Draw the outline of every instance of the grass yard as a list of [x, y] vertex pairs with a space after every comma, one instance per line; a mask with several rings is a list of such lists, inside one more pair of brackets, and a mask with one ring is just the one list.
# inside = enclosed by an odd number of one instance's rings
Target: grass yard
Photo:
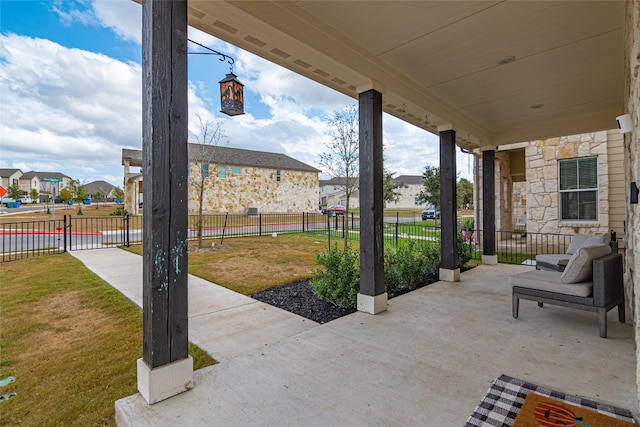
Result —
[[[197, 247], [197, 242], [189, 242], [189, 273], [243, 294], [248, 295], [275, 286], [310, 278], [318, 267], [315, 260], [315, 253], [325, 251], [327, 247], [327, 237], [313, 236], [303, 234], [280, 234], [275, 237], [226, 238], [221, 246], [220, 239], [204, 241], [202, 250]], [[132, 252], [142, 255], [142, 245], [128, 247]], [[342, 239], [332, 240], [332, 244], [342, 245]]]
[[[2, 264], [0, 271], [0, 378], [15, 376], [16, 381], [0, 389], [0, 394], [18, 393], [13, 397], [0, 403], [0, 425], [50, 426], [79, 426], [114, 425], [114, 400], [136, 393], [136, 360], [142, 356], [142, 310], [90, 271], [79, 261], [70, 255], [62, 254], [27, 259]], [[190, 344], [190, 354], [194, 359], [194, 370], [216, 363], [203, 351]]]

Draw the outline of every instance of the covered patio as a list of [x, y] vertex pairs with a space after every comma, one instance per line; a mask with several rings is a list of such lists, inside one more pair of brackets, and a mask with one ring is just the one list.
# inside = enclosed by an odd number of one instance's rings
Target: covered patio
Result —
[[326, 426], [335, 425], [462, 426], [494, 380], [504, 374], [556, 390], [631, 409], [636, 408], [634, 339], [632, 326], [618, 323], [615, 309], [609, 313], [609, 335], [607, 339], [599, 339], [597, 314], [547, 305], [540, 309], [535, 302], [521, 301], [520, 318], [511, 318], [511, 295], [507, 276], [533, 267], [506, 265], [483, 265], [462, 274], [458, 283], [440, 282], [391, 300], [387, 311], [376, 316], [356, 313], [294, 335], [260, 349], [251, 351], [194, 373], [194, 389], [150, 406], [138, 394], [119, 401], [116, 405], [118, 426], [209, 426], [213, 425]]
[[[145, 185], [144, 343], [143, 358], [138, 361], [138, 385], [146, 400], [137, 396], [118, 403], [118, 418], [124, 423], [128, 411], [141, 421], [151, 413], [156, 424], [165, 409], [190, 420], [226, 424], [395, 424], [460, 425], [494, 378], [504, 373], [557, 389], [637, 410], [637, 358], [634, 348], [638, 328], [611, 322], [610, 338], [601, 341], [589, 326], [589, 315], [571, 310], [522, 306], [520, 320], [511, 319], [507, 276], [516, 268], [496, 264], [495, 153], [500, 146], [529, 140], [615, 128], [617, 116], [627, 113], [632, 124], [625, 136], [625, 182], [632, 188], [640, 179], [639, 117], [640, 5], [637, 0], [621, 1], [549, 2], [486, 1], [482, 2], [164, 1], [143, 0], [143, 165]], [[360, 202], [361, 217], [359, 313], [297, 335], [260, 352], [249, 353], [195, 375], [195, 389], [153, 406], [144, 406], [191, 389], [193, 376], [188, 352], [186, 220], [186, 129], [187, 106], [186, 41], [187, 23], [359, 100]], [[383, 119], [383, 111], [440, 136], [441, 242], [440, 283], [388, 303], [383, 280]], [[456, 148], [480, 150], [482, 157], [482, 194], [483, 266], [461, 276], [457, 267], [456, 182]], [[638, 325], [638, 309], [640, 212], [631, 192], [626, 198], [625, 287], [633, 325]], [[197, 402], [189, 412], [187, 402]]]

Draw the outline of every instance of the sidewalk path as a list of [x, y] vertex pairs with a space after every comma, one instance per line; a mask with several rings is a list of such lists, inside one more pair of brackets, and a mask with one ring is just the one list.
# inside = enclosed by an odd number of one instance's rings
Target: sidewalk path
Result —
[[[218, 361], [228, 360], [239, 355], [277, 342], [319, 325], [317, 323], [235, 292], [189, 274], [189, 339]], [[87, 267], [136, 304], [142, 308], [142, 257], [118, 248], [73, 251], [69, 253], [84, 263]]]

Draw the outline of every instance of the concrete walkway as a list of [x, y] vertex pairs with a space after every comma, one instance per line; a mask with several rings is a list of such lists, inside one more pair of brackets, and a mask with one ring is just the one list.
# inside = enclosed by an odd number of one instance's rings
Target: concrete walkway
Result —
[[[564, 392], [583, 396], [630, 409], [638, 416], [633, 326], [618, 323], [615, 309], [609, 313], [608, 339], [599, 339], [597, 314], [553, 306], [538, 307], [535, 302], [521, 301], [519, 319], [512, 319], [508, 275], [533, 267], [502, 265], [481, 266], [463, 274], [460, 283], [440, 282], [391, 300], [388, 311], [375, 316], [358, 312], [319, 326], [290, 316], [293, 326], [303, 325], [299, 331], [285, 323], [279, 335], [268, 340], [262, 339], [262, 328], [273, 330], [260, 319], [239, 316], [232, 319], [210, 317], [204, 328], [227, 331], [220, 336], [201, 337], [204, 349], [234, 348], [224, 340], [250, 341], [243, 334], [255, 333], [260, 344], [221, 358], [222, 363], [194, 372], [195, 389], [150, 406], [138, 394], [116, 401], [116, 420], [119, 426], [391, 426], [462, 426], [484, 395], [494, 379], [505, 374]], [[96, 256], [91, 263], [101, 263], [110, 257], [119, 258], [114, 276], [102, 275], [110, 283], [127, 274], [129, 269], [141, 269], [128, 255], [99, 250], [73, 253], [81, 259]], [[190, 319], [190, 333], [196, 334], [201, 327], [194, 325], [200, 316]], [[192, 287], [190, 278], [190, 301], [194, 301]]]
[[[232, 291], [189, 274], [188, 284], [189, 288], [189, 340], [204, 350], [218, 361], [223, 361], [277, 342], [319, 325], [315, 322]], [[118, 248], [72, 251], [70, 254], [82, 261], [86, 266], [136, 304], [142, 308], [142, 257]]]

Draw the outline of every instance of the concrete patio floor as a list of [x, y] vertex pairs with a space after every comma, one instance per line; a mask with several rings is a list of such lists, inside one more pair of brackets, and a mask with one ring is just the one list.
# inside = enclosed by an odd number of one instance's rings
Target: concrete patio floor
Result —
[[116, 401], [116, 420], [119, 426], [361, 426], [370, 425], [407, 426], [462, 426], [495, 378], [504, 374], [558, 390], [630, 409], [638, 417], [633, 327], [618, 323], [616, 310], [610, 311], [608, 339], [599, 338], [597, 314], [553, 306], [538, 307], [535, 302], [520, 301], [520, 319], [512, 319], [508, 275], [532, 268], [502, 264], [494, 266], [481, 266], [463, 274], [460, 283], [440, 282], [391, 300], [388, 311], [375, 316], [357, 313], [294, 334], [280, 341], [269, 343], [194, 373], [195, 389], [153, 405], [147, 405], [139, 394]]

